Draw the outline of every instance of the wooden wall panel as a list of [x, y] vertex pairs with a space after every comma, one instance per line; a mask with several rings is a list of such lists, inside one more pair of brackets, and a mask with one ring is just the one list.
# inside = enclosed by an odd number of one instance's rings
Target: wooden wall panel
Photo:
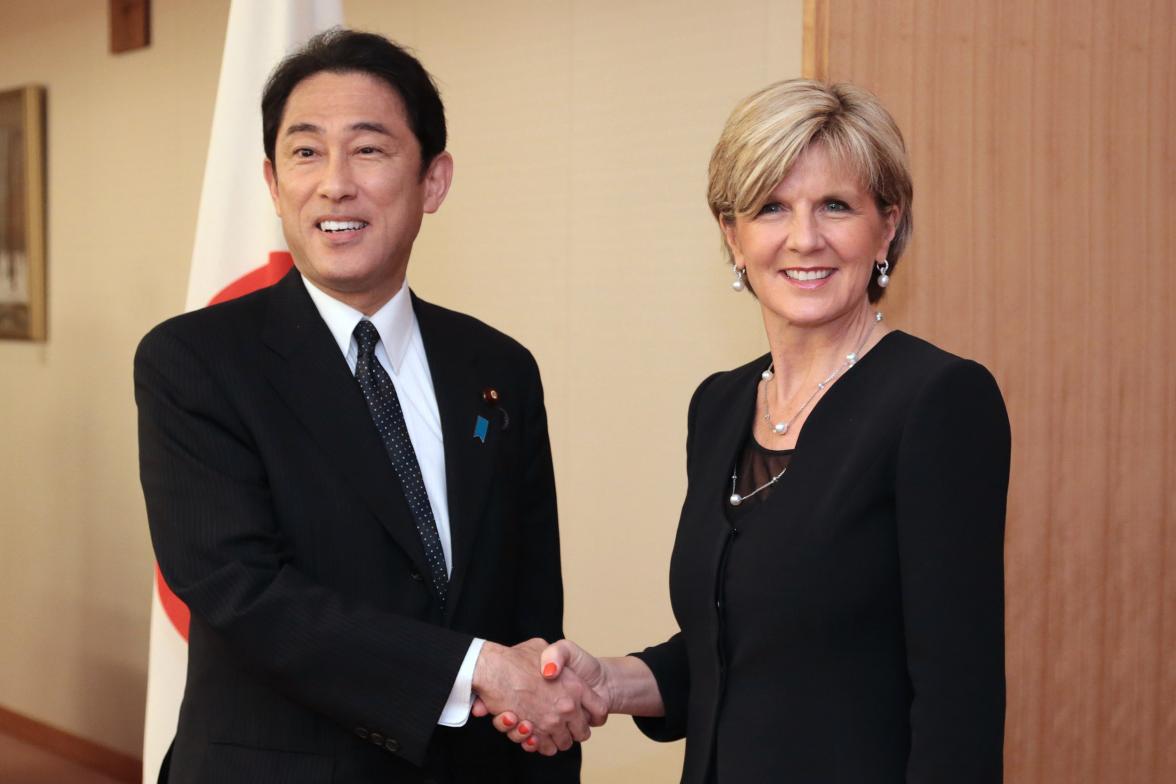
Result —
[[1013, 425], [1014, 449], [1006, 556], [1009, 695], [1005, 779], [1014, 784], [1149, 784], [1176, 781], [1176, 399], [1176, 273], [1176, 217], [1176, 14], [1172, 0], [883, 0], [809, 0], [804, 61], [809, 75], [864, 85], [879, 94], [906, 133], [915, 181], [915, 237], [884, 302], [890, 321], [959, 353], [977, 358], [994, 371], [1006, 396]]

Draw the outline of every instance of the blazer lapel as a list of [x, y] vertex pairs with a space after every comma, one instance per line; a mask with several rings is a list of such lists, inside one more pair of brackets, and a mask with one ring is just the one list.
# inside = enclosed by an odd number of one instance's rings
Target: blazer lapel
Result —
[[723, 505], [731, 493], [731, 476], [741, 448], [750, 434], [755, 415], [757, 380], [770, 361], [770, 355], [765, 355], [719, 381], [726, 386], [714, 391], [717, 396], [709, 398], [706, 412], [699, 410], [691, 445], [697, 457], [698, 463], [689, 485], [698, 489], [697, 500], [709, 508], [718, 500], [717, 508], [721, 520], [727, 519], [722, 514]]
[[[447, 495], [452, 541], [453, 566], [447, 603], [447, 615], [457, 605], [485, 509], [486, 497], [490, 489], [502, 426], [502, 417], [482, 396], [490, 380], [479, 371], [479, 356], [456, 329], [454, 317], [447, 311], [417, 298], [414, 293], [413, 304], [421, 332], [441, 419], [445, 459]], [[486, 420], [479, 439], [479, 419]]]
[[429, 573], [420, 538], [408, 514], [402, 492], [385, 449], [374, 426], [366, 404], [339, 348], [311, 301], [296, 270], [292, 270], [274, 289], [262, 339], [274, 351], [267, 356], [263, 370], [279, 395], [322, 450], [325, 462], [338, 470], [423, 575]]

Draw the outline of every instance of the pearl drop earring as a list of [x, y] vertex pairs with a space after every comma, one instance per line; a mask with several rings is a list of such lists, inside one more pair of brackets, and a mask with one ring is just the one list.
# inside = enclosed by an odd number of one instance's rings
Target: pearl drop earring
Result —
[[881, 261], [876, 263], [876, 268], [879, 274], [877, 280], [878, 287], [885, 289], [889, 284], [890, 280], [888, 273], [890, 267], [888, 260], [884, 259]]
[[733, 264], [732, 267], [735, 275], [735, 279], [731, 284], [732, 291], [741, 292], [746, 288], [744, 281], [745, 272], [744, 268], [740, 268], [737, 264]]

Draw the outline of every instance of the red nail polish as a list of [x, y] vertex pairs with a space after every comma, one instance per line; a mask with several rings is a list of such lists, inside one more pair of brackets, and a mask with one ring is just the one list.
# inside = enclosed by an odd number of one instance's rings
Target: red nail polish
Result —
[[515, 720], [509, 716], [503, 716], [501, 720], [504, 726], [509, 728], [515, 726]]
[[519, 725], [518, 732], [522, 735], [529, 735], [531, 731], [531, 728], [529, 724], [524, 722]]
[[525, 741], [526, 745], [533, 747], [537, 744], [537, 740], [533, 737], [529, 738]]
[[543, 675], [548, 678], [552, 677], [556, 674], [557, 670], [557, 665], [553, 662], [548, 662], [543, 668]]

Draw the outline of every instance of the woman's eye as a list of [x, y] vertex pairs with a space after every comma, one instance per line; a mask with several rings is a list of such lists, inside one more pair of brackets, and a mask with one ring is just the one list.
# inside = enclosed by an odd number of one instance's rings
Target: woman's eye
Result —
[[826, 203], [826, 209], [832, 212], [846, 212], [850, 211], [849, 205], [842, 201], [838, 200], [831, 200]]
[[783, 208], [779, 203], [772, 202], [766, 204], [759, 210], [758, 215], [764, 215], [775, 214], [781, 212]]

